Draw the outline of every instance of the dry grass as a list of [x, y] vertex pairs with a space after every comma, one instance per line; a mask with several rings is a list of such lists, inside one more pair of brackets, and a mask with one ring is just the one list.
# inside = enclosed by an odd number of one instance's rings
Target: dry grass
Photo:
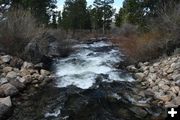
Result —
[[140, 35], [136, 34], [132, 35], [127, 36], [129, 37], [124, 36], [120, 36], [112, 38], [112, 41], [116, 44], [120, 46], [120, 47], [123, 51], [128, 57], [130, 62], [134, 62], [145, 61], [157, 58], [161, 53], [161, 49], [162, 43], [159, 41], [157, 41], [160, 36], [160, 34], [159, 33], [149, 32], [151, 33], [147, 33]]
[[6, 20], [0, 22], [0, 44], [5, 48], [6, 52], [7, 52], [14, 55], [18, 55], [23, 51], [24, 47], [29, 41], [34, 36], [40, 31], [40, 29], [36, 27], [36, 21], [29, 11], [19, 10], [15, 9], [10, 11], [9, 11], [6, 16]]

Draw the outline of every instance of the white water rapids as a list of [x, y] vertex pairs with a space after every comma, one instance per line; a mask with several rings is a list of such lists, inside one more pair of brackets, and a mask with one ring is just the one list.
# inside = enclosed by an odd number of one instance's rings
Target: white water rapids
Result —
[[88, 89], [96, 83], [96, 78], [100, 75], [107, 76], [103, 78], [102, 82], [107, 81], [105, 82], [120, 81], [133, 81], [132, 77], [128, 75], [123, 75], [121, 71], [113, 66], [118, 63], [123, 60], [122, 59], [123, 56], [117, 48], [113, 47], [111, 43], [104, 41], [97, 41], [99, 42], [94, 42], [91, 44], [79, 44], [74, 46], [74, 48], [77, 48], [77, 51], [71, 54], [69, 57], [58, 60], [58, 61], [55, 66], [57, 67], [56, 70], [56, 75], [57, 75], [59, 79], [57, 81], [57, 87], [61, 87], [59, 88], [66, 87], [72, 85], [76, 86], [82, 89]]

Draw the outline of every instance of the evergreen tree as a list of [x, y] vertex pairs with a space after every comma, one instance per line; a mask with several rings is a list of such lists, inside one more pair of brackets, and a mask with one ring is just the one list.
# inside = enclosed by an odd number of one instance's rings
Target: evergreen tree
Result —
[[101, 27], [103, 28], [103, 32], [104, 34], [106, 29], [110, 29], [110, 25], [112, 21], [112, 16], [114, 15], [115, 11], [116, 10], [112, 8], [111, 4], [114, 3], [114, 0], [102, 0], [104, 1], [100, 0], [95, 0], [94, 3], [95, 8], [94, 8], [92, 12], [93, 12], [94, 17], [96, 21], [95, 25], [99, 25], [98, 26], [97, 28]]
[[61, 12], [60, 10], [58, 13], [58, 22], [57, 20], [58, 27], [61, 27], [62, 23], [62, 19]]
[[32, 13], [36, 18], [39, 23], [43, 23], [47, 25], [49, 22], [51, 16], [51, 12], [52, 12], [55, 7], [56, 9], [56, 5], [54, 5], [58, 2], [55, 0], [11, 0], [12, 3], [11, 4], [12, 8], [21, 8], [21, 7], [26, 10], [30, 10]]
[[86, 0], [66, 0], [65, 3], [62, 15], [62, 24], [63, 28], [67, 30], [70, 29], [74, 30], [79, 29], [90, 29], [91, 25], [90, 24], [90, 16], [86, 6], [87, 4]]

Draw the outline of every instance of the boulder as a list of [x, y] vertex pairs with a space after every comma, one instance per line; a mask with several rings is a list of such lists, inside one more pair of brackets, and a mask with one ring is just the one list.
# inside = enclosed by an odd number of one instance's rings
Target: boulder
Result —
[[[45, 56], [47, 58], [52, 58], [54, 56], [60, 56], [60, 51], [61, 49], [59, 44], [58, 41], [55, 36], [50, 33], [46, 33], [48, 32], [41, 34], [39, 34], [39, 35], [29, 42], [25, 48], [25, 55], [27, 60], [32, 61], [33, 61], [33, 63], [45, 62], [44, 61]], [[62, 37], [61, 39], [63, 39]]]
[[165, 92], [169, 90], [171, 88], [167, 85], [163, 85], [162, 87], [161, 85], [161, 89]]
[[17, 73], [13, 71], [9, 72], [8, 72], [6, 76], [6, 78], [16, 78], [17, 77]]
[[136, 116], [139, 118], [142, 118], [146, 116], [148, 113], [146, 112], [147, 111], [140, 107], [132, 107], [128, 109], [137, 115]]
[[4, 84], [1, 86], [0, 87], [1, 90], [3, 90], [5, 95], [8, 96], [13, 96], [17, 94], [18, 93], [18, 89], [14, 86], [9, 83], [5, 83], [7, 84]]
[[8, 97], [2, 98], [0, 98], [0, 103], [5, 105], [9, 107], [12, 107], [11, 99], [9, 95]]
[[3, 63], [7, 63], [10, 62], [11, 58], [11, 56], [7, 55], [3, 55], [5, 56], [1, 56], [0, 58]]
[[14, 69], [11, 67], [4, 67], [3, 70], [4, 73], [7, 73], [12, 71]]

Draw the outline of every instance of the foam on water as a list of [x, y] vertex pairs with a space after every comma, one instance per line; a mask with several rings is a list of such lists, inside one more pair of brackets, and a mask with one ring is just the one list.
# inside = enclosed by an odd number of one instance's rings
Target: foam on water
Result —
[[47, 113], [43, 116], [45, 116], [45, 118], [52, 117], [57, 117], [62, 113], [60, 112], [62, 111], [58, 110], [53, 113]]
[[56, 73], [59, 78], [57, 81], [57, 87], [66, 87], [70, 85], [74, 85], [78, 87], [83, 89], [87, 89], [93, 85], [96, 81], [96, 79], [97, 75], [102, 74], [107, 76], [109, 77], [102, 81], [106, 81], [111, 82], [115, 80], [120, 81], [126, 80], [127, 81], [133, 81], [132, 77], [128, 76], [123, 77], [118, 73], [120, 73], [118, 69], [114, 68], [113, 65], [121, 61], [121, 57], [124, 56], [120, 54], [119, 50], [113, 48], [108, 51], [101, 51], [97, 52], [97, 51], [93, 49], [96, 49], [104, 47], [110, 47], [111, 45], [110, 43], [102, 41], [98, 42], [94, 42], [93, 44], [81, 44], [74, 46], [79, 48], [79, 50], [78, 50], [67, 58], [59, 60], [57, 64], [56, 65], [57, 69]]

